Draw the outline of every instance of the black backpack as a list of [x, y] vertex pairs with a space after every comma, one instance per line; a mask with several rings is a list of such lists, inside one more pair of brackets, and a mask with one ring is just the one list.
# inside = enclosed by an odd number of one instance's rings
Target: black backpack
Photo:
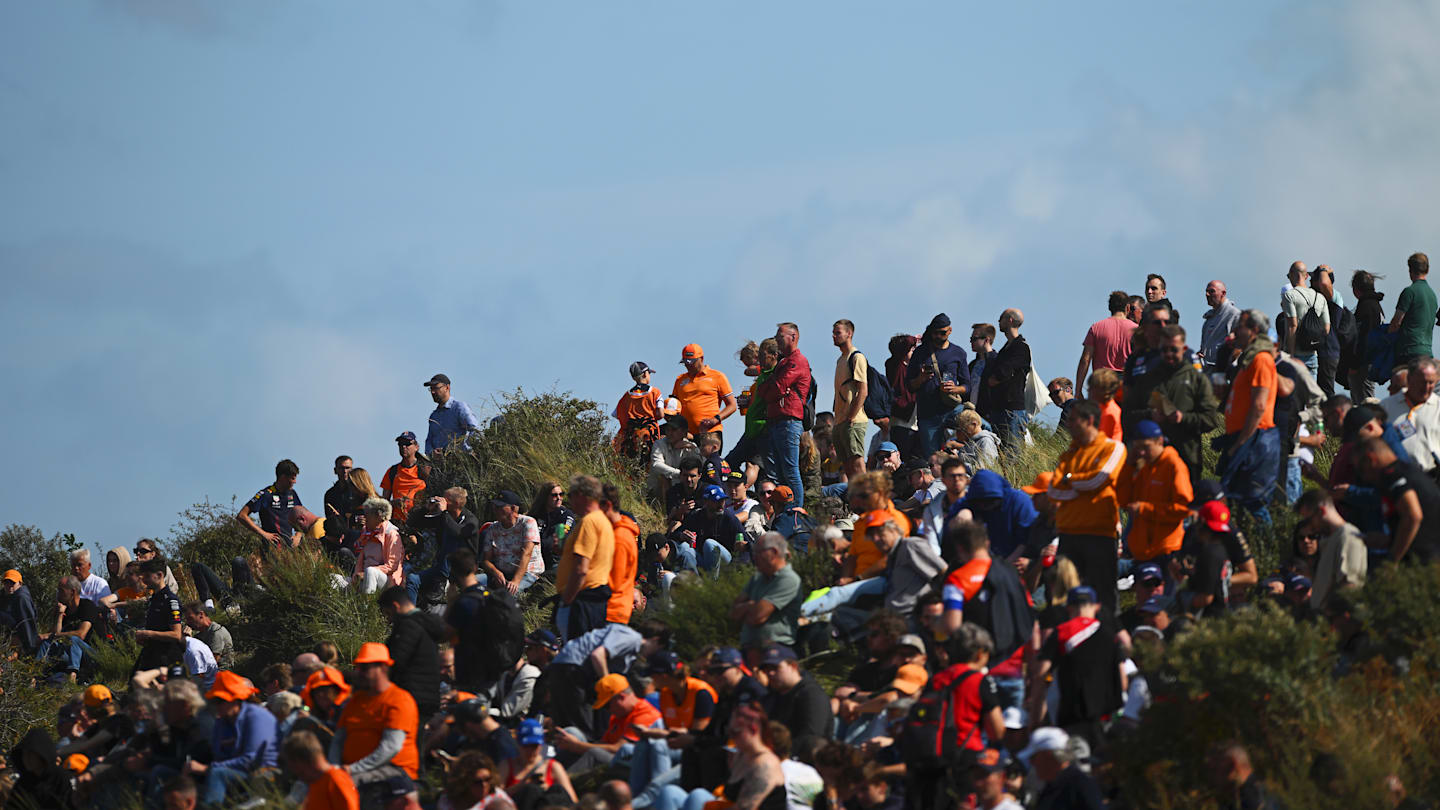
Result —
[[955, 722], [954, 701], [960, 688], [972, 677], [981, 676], [981, 671], [971, 669], [944, 687], [934, 688], [934, 678], [919, 695], [910, 709], [897, 742], [902, 759], [910, 772], [926, 772], [946, 769], [957, 765], [960, 756], [968, 742], [979, 730], [979, 721], [968, 732], [963, 743], [956, 743], [957, 729]]
[[[877, 370], [874, 365], [867, 363], [867, 394], [863, 406], [865, 414], [869, 419], [874, 420], [890, 417], [893, 405], [894, 397], [889, 381], [882, 372]], [[849, 361], [850, 370], [853, 376], [856, 356], [861, 354], [858, 350], [851, 353]]]
[[1323, 296], [1312, 291], [1315, 299], [1304, 313], [1300, 316], [1295, 337], [1295, 347], [1297, 352], [1311, 353], [1317, 350], [1325, 344], [1327, 336], [1324, 319], [1317, 311]]
[[1358, 326], [1352, 311], [1331, 302], [1330, 307], [1331, 332], [1335, 337], [1342, 357], [1349, 358], [1353, 356], [1358, 340]]
[[460, 685], [471, 687], [494, 682], [517, 661], [524, 652], [525, 634], [523, 613], [507, 592], [480, 588], [463, 591], [457, 600], [477, 601], [476, 626], [466, 627], [456, 651], [458, 665], [460, 656], [466, 658], [466, 675], [478, 675], [479, 683], [464, 683]]
[[812, 374], [809, 379], [809, 390], [807, 394], [802, 413], [802, 430], [809, 431], [813, 429], [815, 425], [817, 410], [816, 408], [817, 384], [815, 379]]

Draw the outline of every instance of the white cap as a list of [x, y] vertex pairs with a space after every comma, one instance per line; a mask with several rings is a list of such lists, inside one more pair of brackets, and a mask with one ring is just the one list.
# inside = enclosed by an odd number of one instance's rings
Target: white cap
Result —
[[1065, 751], [1069, 742], [1069, 734], [1057, 727], [1042, 727], [1034, 731], [1027, 746], [1016, 755], [1028, 767], [1032, 756], [1037, 753], [1046, 752]]

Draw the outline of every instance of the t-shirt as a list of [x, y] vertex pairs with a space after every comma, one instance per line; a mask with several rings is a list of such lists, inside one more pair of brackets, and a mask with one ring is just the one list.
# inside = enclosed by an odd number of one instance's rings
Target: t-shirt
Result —
[[[407, 468], [402, 464], [397, 464], [388, 469], [382, 478], [381, 487], [387, 498], [400, 498], [408, 505], [413, 506], [415, 496], [424, 490], [426, 485], [420, 476], [420, 466], [418, 463]], [[403, 520], [406, 516], [397, 516], [397, 520]]]
[[1111, 369], [1121, 373], [1124, 369], [1126, 360], [1130, 352], [1132, 334], [1137, 325], [1127, 318], [1107, 317], [1093, 324], [1088, 331], [1083, 341], [1083, 346], [1090, 348], [1092, 353], [1092, 368], [1097, 369]]
[[980, 590], [989, 571], [992, 560], [988, 558], [975, 558], [951, 571], [946, 577], [942, 591], [942, 599], [945, 610], [963, 610], [966, 601], [974, 597]]
[[360, 806], [359, 794], [348, 771], [339, 767], [332, 767], [309, 786], [305, 801], [302, 806], [303, 810], [359, 810]]
[[741, 646], [746, 648], [774, 643], [794, 646], [802, 600], [802, 581], [792, 566], [786, 565], [770, 578], [758, 572], [752, 575], [743, 590], [747, 598], [753, 601], [765, 600], [776, 607], [766, 622], [759, 626], [743, 624], [740, 631]]
[[1277, 371], [1274, 356], [1268, 352], [1259, 352], [1247, 367], [1240, 371], [1233, 384], [1226, 404], [1225, 423], [1225, 434], [1237, 434], [1244, 428], [1250, 408], [1253, 389], [1257, 387], [1267, 388], [1266, 400], [1256, 430], [1263, 430], [1275, 427], [1274, 411], [1279, 388]]
[[[841, 414], [847, 411], [855, 395], [859, 393], [859, 384], [866, 383], [868, 376], [868, 359], [857, 350], [852, 350], [851, 354], [842, 356], [837, 360], [834, 387], [833, 412], [838, 420]], [[853, 420], [853, 424], [867, 423], [868, 419], [862, 404]], [[844, 385], [849, 381], [857, 384], [848, 390]]]
[[[973, 395], [972, 387], [965, 350], [951, 342], [946, 348], [933, 350], [927, 345], [917, 346], [907, 367], [906, 376], [907, 383], [921, 376], [926, 369], [933, 371], [938, 363], [939, 375], [933, 376], [916, 392], [917, 416], [923, 418], [940, 416], [953, 410], [957, 404], [938, 387], [942, 381], [962, 385]], [[932, 354], [935, 362], [931, 361]]]
[[[680, 403], [680, 414], [687, 422], [690, 431], [694, 436], [704, 432], [698, 426], [702, 420], [716, 417], [720, 411], [722, 398], [732, 395], [732, 389], [727, 377], [720, 371], [707, 367], [698, 375], [683, 373], [676, 378], [671, 395]], [[710, 429], [718, 432], [724, 425], [718, 425]]]
[[67, 609], [61, 624], [61, 632], [74, 632], [82, 623], [89, 622], [91, 626], [84, 640], [93, 646], [101, 636], [108, 635], [108, 624], [105, 619], [100, 608], [93, 602], [87, 599], [81, 598], [75, 607]]
[[405, 740], [400, 751], [392, 758], [391, 763], [405, 771], [412, 779], [418, 776], [419, 757], [416, 742], [419, 720], [418, 707], [413, 697], [405, 690], [392, 684], [387, 690], [377, 695], [356, 690], [344, 704], [337, 729], [345, 732], [341, 763], [348, 765], [366, 757], [379, 746], [384, 730], [399, 729], [405, 731]]
[[112, 594], [109, 583], [104, 579], [93, 573], [81, 582], [80, 594], [83, 599], [89, 600], [98, 604], [101, 599]]
[[1400, 517], [1397, 505], [1406, 491], [1414, 492], [1419, 502], [1422, 513], [1422, 520], [1417, 534], [1403, 559], [1415, 562], [1427, 562], [1435, 558], [1440, 550], [1440, 488], [1413, 462], [1398, 461], [1378, 473], [1382, 513], [1392, 533], [1397, 529]]
[[1223, 544], [1211, 542], [1203, 542], [1197, 550], [1194, 570], [1187, 585], [1188, 590], [1196, 594], [1213, 596], [1213, 600], [1201, 611], [1201, 615], [1208, 617], [1222, 615], [1227, 609], [1230, 574], [1232, 570], [1228, 554]]
[[620, 423], [622, 433], [631, 426], [631, 422], [638, 422], [642, 425], [653, 426], [662, 418], [664, 395], [659, 389], [648, 385], [637, 385], [626, 392], [621, 398], [613, 414]]
[[610, 713], [609, 724], [600, 742], [609, 744], [623, 740], [635, 743], [641, 738], [634, 727], [648, 728], [660, 722], [663, 727], [661, 711], [646, 700], [638, 700], [627, 715], [620, 717], [614, 712]]
[[293, 532], [290, 522], [291, 508], [303, 505], [297, 493], [293, 488], [283, 493], [278, 491], [273, 484], [258, 492], [246, 504], [252, 515], [258, 515], [260, 528], [267, 532], [276, 533], [288, 538]]
[[486, 533], [487, 537], [493, 548], [497, 567], [504, 571], [515, 571], [517, 575], [525, 573], [516, 570], [520, 564], [526, 544], [534, 544], [526, 571], [540, 576], [544, 571], [543, 556], [539, 548], [540, 537], [538, 525], [534, 518], [520, 514], [512, 527], [506, 528], [497, 521], [491, 524]]
[[1418, 279], [1400, 293], [1396, 306], [1396, 312], [1405, 312], [1405, 317], [1397, 333], [1396, 358], [1431, 355], [1433, 330], [1436, 324], [1437, 298], [1426, 279]]
[[578, 528], [568, 533], [556, 573], [557, 588], [563, 590], [567, 587], [576, 564], [575, 557], [585, 557], [590, 561], [580, 589], [585, 590], [608, 585], [614, 550], [614, 536], [611, 522], [603, 511], [596, 509], [585, 515], [581, 520]]
[[1296, 324], [1297, 334], [1296, 355], [1311, 355], [1317, 350], [1302, 348], [1299, 344], [1299, 330], [1307, 314], [1313, 309], [1327, 327], [1330, 325], [1328, 304], [1320, 294], [1312, 289], [1300, 287], [1291, 287], [1282, 295], [1282, 312]]
[[1116, 399], [1112, 398], [1100, 406], [1101, 413], [1100, 432], [1108, 438], [1117, 441], [1121, 441], [1123, 436], [1122, 417], [1122, 408]]
[[1055, 668], [1060, 697], [1057, 725], [1096, 721], [1123, 706], [1119, 669], [1123, 656], [1111, 630], [1095, 618], [1075, 617], [1060, 624], [1042, 646], [1039, 654], [1042, 659], [1050, 661]]
[[[182, 624], [181, 607], [178, 597], [166, 587], [151, 596], [148, 602], [144, 622], [144, 629], [154, 631], [171, 631]], [[151, 639], [141, 646], [148, 651], [153, 650], [155, 654], [163, 654], [172, 659], [180, 659], [184, 649], [182, 643], [171, 640], [156, 641]]]

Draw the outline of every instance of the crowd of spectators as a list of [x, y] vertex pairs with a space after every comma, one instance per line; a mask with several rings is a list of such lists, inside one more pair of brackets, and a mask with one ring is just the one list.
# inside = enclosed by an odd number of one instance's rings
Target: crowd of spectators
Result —
[[[440, 373], [424, 383], [436, 405], [423, 446], [406, 430], [377, 488], [368, 472], [340, 455], [318, 516], [300, 502], [297, 464], [286, 459], [235, 518], [255, 539], [257, 553], [231, 560], [229, 581], [198, 560], [185, 561], [197, 598], [182, 604], [173, 570], [152, 539], [108, 551], [102, 573], [81, 549], [55, 591], [55, 621], [43, 625], [23, 569], [4, 571], [1, 617], [16, 653], [40, 660], [46, 685], [83, 685], [49, 728], [33, 728], [7, 756], [6, 807], [128, 807], [264, 806], [278, 795], [307, 808], [585, 808], [680, 810], [1097, 808], [1131, 803], [1101, 776], [1117, 737], [1140, 725], [1152, 698], [1135, 648], [1166, 645], [1198, 623], [1265, 601], [1305, 621], [1340, 622], [1351, 593], [1376, 565], [1430, 563], [1440, 551], [1440, 410], [1430, 338], [1439, 313], [1423, 253], [1409, 259], [1410, 281], [1387, 324], [1373, 274], [1355, 271], [1348, 309], [1327, 266], [1291, 265], [1276, 317], [1234, 303], [1218, 279], [1203, 289], [1209, 307], [1191, 338], [1159, 274], [1146, 278], [1143, 295], [1109, 294], [1106, 313], [1085, 332], [1075, 379], [1038, 377], [1017, 307], [969, 328], [969, 351], [952, 341], [951, 318], [937, 313], [919, 335], [894, 335], [880, 363], [858, 351], [854, 322], [834, 322], [833, 402], [817, 404], [817, 381], [794, 322], [740, 349], [742, 392], [691, 343], [668, 394], [651, 383], [655, 369], [637, 361], [616, 410], [615, 450], [632, 461], [663, 520], [642, 530], [618, 485], [581, 473], [533, 492], [472, 493], [430, 484], [437, 454], [460, 452], [478, 420]], [[344, 659], [329, 639], [289, 662], [248, 660], [224, 625], [258, 590], [279, 547], [313, 549], [335, 563], [334, 586], [373, 595], [391, 630]], [[676, 592], [739, 565], [749, 577], [726, 611], [734, 639], [677, 639], [664, 610]], [[1275, 807], [1243, 744], [1229, 743], [1212, 752], [1213, 794], [1222, 807]], [[1266, 527], [1274, 504], [1292, 504], [1299, 525], [1280, 568], [1260, 572], [1232, 509]], [[125, 636], [139, 645], [130, 686], [119, 694], [95, 680], [96, 649]], [[1066, 446], [1053, 467], [1030, 480], [1007, 480], [1012, 463], [1053, 429]], [[527, 632], [519, 600], [542, 581], [554, 587], [545, 625]], [[834, 647], [858, 654], [850, 671], [822, 682], [809, 663]], [[1047, 402], [1059, 408], [1058, 429], [1034, 420]], [[824, 581], [807, 583], [794, 564], [801, 553]], [[1314, 454], [1329, 445], [1335, 457], [1323, 475]]]

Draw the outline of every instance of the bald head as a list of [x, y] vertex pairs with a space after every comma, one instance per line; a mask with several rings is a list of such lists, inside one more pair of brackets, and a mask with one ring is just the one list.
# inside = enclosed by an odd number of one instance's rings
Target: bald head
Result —
[[1292, 283], [1298, 283], [1298, 279], [1305, 278], [1308, 274], [1308, 269], [1306, 264], [1302, 261], [1296, 261], [1291, 264], [1288, 272], [1288, 276]]
[[317, 671], [323, 667], [323, 662], [315, 653], [309, 652], [301, 654], [295, 658], [292, 664], [292, 674], [298, 681], [301, 676]]
[[1226, 298], [1227, 292], [1227, 288], [1224, 282], [1219, 280], [1212, 280], [1206, 285], [1205, 292], [1207, 303], [1212, 307], [1220, 305]]
[[999, 321], [1000, 330], [1005, 333], [1012, 338], [1023, 324], [1024, 319], [1023, 314], [1018, 308], [1008, 308], [1002, 312]]

